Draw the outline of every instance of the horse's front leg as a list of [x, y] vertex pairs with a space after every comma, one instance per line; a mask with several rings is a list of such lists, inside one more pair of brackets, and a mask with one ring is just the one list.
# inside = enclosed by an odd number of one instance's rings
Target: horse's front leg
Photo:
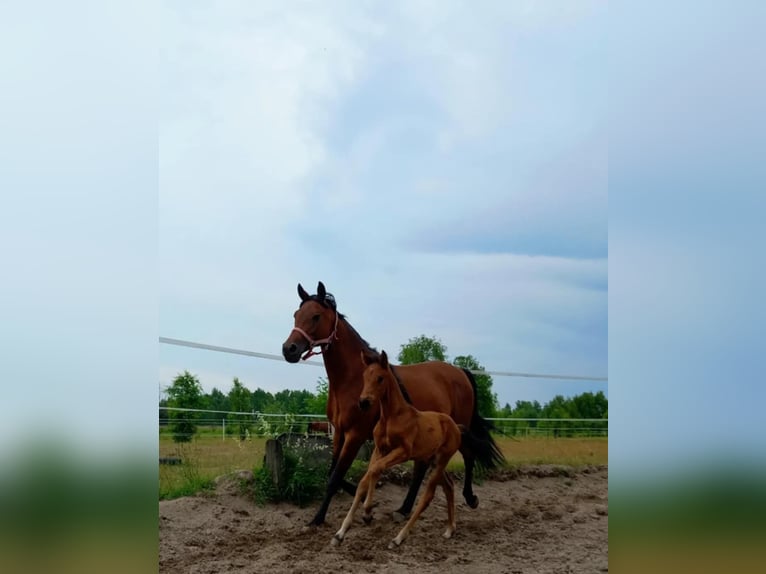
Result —
[[343, 485], [343, 479], [355, 457], [364, 440], [362, 436], [357, 433], [349, 432], [340, 441], [342, 448], [329, 478], [325, 496], [321, 505], [315, 516], [307, 526], [318, 526], [324, 523], [331, 499], [337, 491], [339, 487]]
[[[372, 503], [374, 492], [377, 482], [377, 478], [374, 480], [369, 480], [366, 486], [367, 490], [367, 494], [363, 505], [364, 511], [363, 520], [368, 526], [372, 520], [372, 509], [373, 505]], [[373, 468], [382, 455], [376, 447], [371, 457], [368, 469]], [[363, 490], [361, 482], [359, 488]]]
[[[335, 432], [333, 438], [333, 453], [328, 475], [328, 482], [336, 467], [342, 448], [345, 443], [345, 433], [339, 432]], [[352, 496], [354, 496], [356, 491], [356, 487], [342, 477], [338, 486]]]

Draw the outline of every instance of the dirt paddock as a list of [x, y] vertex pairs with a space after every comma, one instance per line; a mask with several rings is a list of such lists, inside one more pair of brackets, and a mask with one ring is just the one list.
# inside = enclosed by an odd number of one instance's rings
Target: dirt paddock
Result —
[[[591, 573], [608, 571], [608, 471], [606, 465], [573, 472], [555, 467], [533, 467], [507, 472], [474, 487], [481, 504], [475, 511], [467, 507], [461, 496], [457, 497], [457, 531], [451, 540], [442, 539], [447, 514], [441, 489], [400, 548], [388, 551], [387, 545], [401, 527], [389, 517], [405, 496], [406, 488], [389, 482], [377, 489], [374, 519], [370, 526], [363, 525], [360, 512], [340, 547], [329, 545], [353, 499], [345, 493], [335, 496], [324, 526], [306, 531], [303, 527], [311, 518], [319, 504], [301, 508], [286, 504], [259, 506], [241, 494], [235, 481], [221, 480], [215, 493], [159, 502], [159, 570], [164, 573], [342, 573], [372, 572], [403, 573]], [[455, 487], [463, 488], [461, 479]]]

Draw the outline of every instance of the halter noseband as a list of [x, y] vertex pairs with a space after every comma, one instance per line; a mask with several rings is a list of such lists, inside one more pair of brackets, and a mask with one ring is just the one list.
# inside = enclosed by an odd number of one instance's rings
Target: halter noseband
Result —
[[[339, 314], [337, 310], [334, 310], [336, 315], [334, 327], [329, 336], [323, 339], [315, 340], [310, 337], [304, 330], [298, 327], [294, 327], [292, 331], [296, 331], [306, 338], [309, 344], [308, 350], [302, 358], [302, 360], [306, 360], [310, 357], [316, 355], [323, 354], [327, 349], [334, 339], [337, 339], [337, 327]], [[318, 346], [322, 348], [316, 353], [313, 349]]]

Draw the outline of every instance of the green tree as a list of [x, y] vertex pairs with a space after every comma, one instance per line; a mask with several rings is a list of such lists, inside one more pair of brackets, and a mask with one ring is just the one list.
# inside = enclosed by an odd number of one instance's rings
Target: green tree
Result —
[[[476, 399], [479, 413], [485, 417], [495, 417], [498, 409], [497, 398], [496, 394], [492, 392], [492, 387], [493, 381], [491, 375], [478, 374], [474, 374], [474, 378], [476, 382], [477, 394]], [[471, 355], [460, 356], [454, 358], [453, 365], [473, 371], [479, 370], [483, 372], [484, 368], [476, 358]]]
[[159, 415], [160, 427], [168, 425], [169, 412], [164, 407], [168, 406], [168, 398], [162, 398], [159, 403]]
[[[207, 409], [218, 411], [226, 411], [230, 410], [228, 397], [220, 390], [214, 387], [209, 395], [206, 394], [203, 401]], [[213, 416], [218, 416], [218, 413]]]
[[[197, 377], [185, 370], [175, 378], [171, 386], [167, 389], [168, 407], [196, 409], [201, 408], [203, 392], [201, 385]], [[178, 442], [190, 442], [196, 433], [196, 425], [197, 413], [182, 411], [169, 411], [172, 424], [173, 441]]]
[[316, 390], [316, 394], [309, 401], [309, 414], [318, 414], [325, 415], [327, 410], [327, 405], [329, 393], [329, 383], [326, 377], [319, 377], [317, 381]]
[[[543, 407], [541, 415], [543, 418], [562, 419], [574, 418], [572, 414], [573, 406], [572, 399], [563, 397], [562, 395], [557, 395]], [[552, 429], [552, 436], [572, 436], [572, 431], [566, 430], [573, 426], [572, 421], [562, 420], [557, 420], [553, 421], [541, 421], [540, 428]]]
[[[507, 404], [503, 409], [500, 416], [505, 417], [522, 419], [539, 418], [542, 412], [542, 407], [538, 401], [523, 401], [517, 400], [513, 409]], [[529, 428], [535, 428], [537, 425], [537, 421], [518, 420], [520, 421], [503, 422], [503, 428], [511, 430], [516, 434]]]
[[398, 356], [399, 363], [405, 365], [435, 360], [442, 361], [446, 361], [447, 353], [447, 349], [438, 338], [422, 335], [418, 337], [412, 338], [405, 344], [401, 346]]
[[271, 393], [260, 388], [257, 388], [252, 394], [251, 398], [252, 404], [252, 409], [256, 412], [267, 412], [267, 407], [274, 402], [274, 397]]
[[306, 390], [283, 390], [275, 393], [273, 402], [269, 407], [269, 412], [279, 413], [302, 414], [307, 414], [309, 410], [309, 403], [313, 396], [311, 392]]
[[[232, 387], [228, 395], [228, 399], [231, 410], [240, 413], [250, 411], [251, 401], [251, 392], [235, 377], [233, 381]], [[235, 424], [240, 439], [245, 439], [250, 429], [251, 423], [251, 416], [242, 414], [229, 414], [226, 418]]]

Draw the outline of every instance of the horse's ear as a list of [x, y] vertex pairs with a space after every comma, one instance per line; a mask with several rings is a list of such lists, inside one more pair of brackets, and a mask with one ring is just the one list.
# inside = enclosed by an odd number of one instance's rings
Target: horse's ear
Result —
[[302, 301], [307, 301], [310, 297], [310, 296], [305, 290], [300, 283], [299, 283], [297, 287], [298, 293]]
[[319, 301], [322, 302], [324, 301], [326, 294], [326, 290], [324, 284], [320, 281], [319, 283], [318, 281], [317, 293]]
[[389, 364], [388, 363], [388, 358], [386, 352], [383, 350], [381, 353], [380, 358], [380, 362], [381, 366], [385, 369], [388, 369]]
[[368, 366], [374, 362], [374, 358], [372, 357], [368, 354], [363, 351], [360, 351], [360, 354], [362, 362], [365, 366]]

